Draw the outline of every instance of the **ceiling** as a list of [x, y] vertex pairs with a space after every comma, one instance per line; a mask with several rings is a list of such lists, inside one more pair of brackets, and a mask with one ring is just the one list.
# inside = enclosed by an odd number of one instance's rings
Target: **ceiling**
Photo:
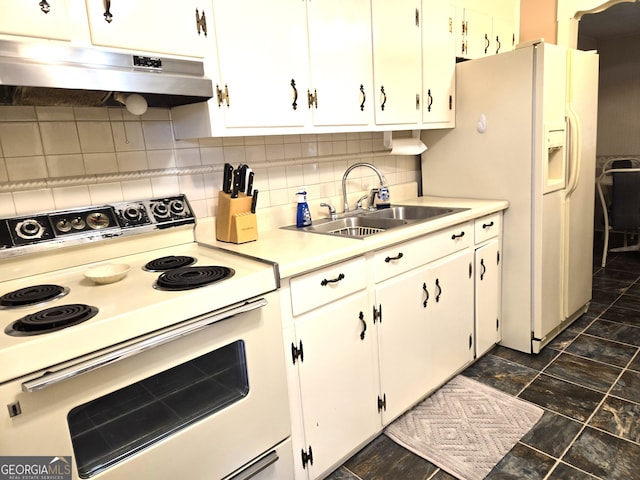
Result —
[[636, 0], [634, 3], [622, 3], [611, 6], [610, 8], [600, 13], [583, 15], [579, 23], [578, 35], [584, 35], [598, 39], [636, 35], [640, 35], [640, 1]]

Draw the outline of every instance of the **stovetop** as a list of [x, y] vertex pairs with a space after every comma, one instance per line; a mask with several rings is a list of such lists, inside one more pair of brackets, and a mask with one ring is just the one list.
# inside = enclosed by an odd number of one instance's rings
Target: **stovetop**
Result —
[[[193, 226], [182, 223], [174, 228], [146, 230], [139, 235], [128, 234], [69, 245], [60, 244], [28, 254], [0, 259], [0, 268], [9, 280], [0, 282], [0, 295], [36, 285], [51, 284], [68, 289], [68, 293], [43, 304], [0, 309], [0, 383], [92, 353], [152, 332], [275, 290], [278, 285], [275, 265], [198, 243], [194, 239]], [[144, 266], [152, 260], [170, 256], [188, 256], [197, 259], [191, 267], [217, 266], [234, 271], [233, 275], [209, 285], [189, 290], [165, 290], [153, 287], [162, 271], [148, 271]], [[86, 305], [98, 309], [93, 317], [81, 323], [52, 332], [29, 336], [11, 336], [4, 332], [6, 327], [25, 315], [31, 315], [48, 308], [62, 305]], [[105, 264], [127, 264], [130, 268], [125, 278], [110, 284], [96, 284], [83, 275], [87, 270]]]

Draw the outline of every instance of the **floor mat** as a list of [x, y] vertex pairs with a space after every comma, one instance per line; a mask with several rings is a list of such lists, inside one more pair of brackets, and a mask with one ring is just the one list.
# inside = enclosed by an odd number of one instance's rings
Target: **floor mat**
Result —
[[469, 378], [458, 375], [425, 400], [390, 424], [383, 432], [392, 440], [462, 480], [482, 480], [491, 470], [518, 441], [542, 417], [543, 409]]

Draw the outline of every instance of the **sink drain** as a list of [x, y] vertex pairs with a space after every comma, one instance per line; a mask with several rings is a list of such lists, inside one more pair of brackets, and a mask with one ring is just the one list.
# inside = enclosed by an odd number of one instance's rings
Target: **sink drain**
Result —
[[385, 229], [381, 228], [368, 227], [358, 226], [350, 227], [341, 228], [329, 231], [326, 233], [337, 235], [353, 237], [363, 237], [377, 233], [385, 231]]

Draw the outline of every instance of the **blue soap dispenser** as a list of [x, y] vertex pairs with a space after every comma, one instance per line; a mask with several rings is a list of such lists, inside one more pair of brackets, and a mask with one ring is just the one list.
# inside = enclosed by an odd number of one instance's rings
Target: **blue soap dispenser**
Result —
[[296, 227], [300, 228], [310, 226], [312, 223], [311, 216], [308, 204], [306, 200], [306, 192], [303, 186], [297, 193], [298, 198], [297, 203]]

